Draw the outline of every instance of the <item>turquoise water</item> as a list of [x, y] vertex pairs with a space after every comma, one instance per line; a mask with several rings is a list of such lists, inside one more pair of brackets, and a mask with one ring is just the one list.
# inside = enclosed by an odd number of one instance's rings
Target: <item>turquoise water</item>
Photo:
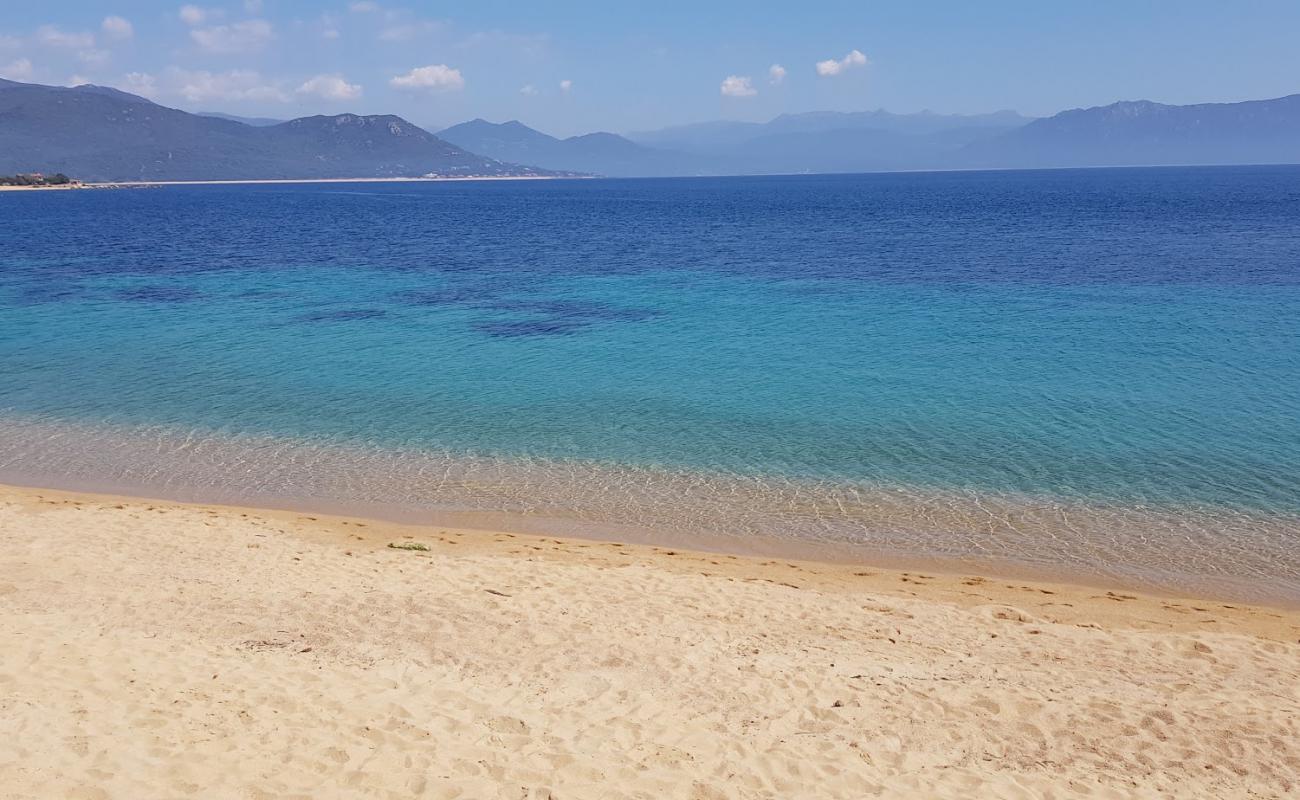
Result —
[[666, 531], [830, 543], [876, 552], [1060, 566], [1178, 588], [1209, 581], [1267, 584], [1274, 595], [1300, 597], [1300, 226], [1300, 168], [1231, 168], [626, 181], [201, 187], [0, 196], [0, 479], [155, 489], [249, 501], [261, 496], [400, 509], [542, 512], [561, 520]]

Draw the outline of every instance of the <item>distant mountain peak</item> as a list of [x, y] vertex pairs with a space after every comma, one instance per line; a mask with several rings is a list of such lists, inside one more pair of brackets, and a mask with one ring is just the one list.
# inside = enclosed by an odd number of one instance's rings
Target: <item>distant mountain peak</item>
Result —
[[999, 137], [973, 145], [963, 154], [972, 165], [998, 167], [1040, 167], [1300, 163], [1300, 94], [1271, 99], [1187, 105], [1170, 105], [1147, 100], [1128, 100], [1097, 107], [1072, 109], [1037, 121]]
[[0, 174], [38, 171], [49, 173], [61, 172], [85, 180], [209, 180], [453, 176], [552, 175], [548, 170], [517, 166], [468, 152], [395, 115], [318, 115], [260, 127], [233, 120], [202, 116], [168, 108], [111, 88], [91, 86], [59, 87], [0, 82]]
[[701, 171], [701, 162], [697, 159], [642, 146], [620, 135], [608, 132], [591, 133], [560, 139], [538, 131], [517, 120], [494, 124], [479, 118], [438, 131], [440, 137], [467, 150], [490, 156], [506, 162], [546, 165], [550, 168], [614, 176], [696, 174]]

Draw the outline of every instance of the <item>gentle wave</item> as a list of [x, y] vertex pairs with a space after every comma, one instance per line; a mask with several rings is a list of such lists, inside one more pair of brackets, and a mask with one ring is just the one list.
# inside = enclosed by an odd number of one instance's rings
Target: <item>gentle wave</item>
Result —
[[535, 532], [628, 538], [661, 543], [820, 558], [924, 562], [1009, 569], [1044, 575], [1260, 601], [1300, 602], [1300, 516], [1238, 512], [1216, 507], [1149, 507], [1114, 505], [1057, 498], [641, 468], [587, 462], [496, 458], [154, 427], [96, 426], [13, 416], [0, 421], [0, 482], [141, 494], [196, 501], [295, 508], [383, 517], [400, 521], [503, 526]]

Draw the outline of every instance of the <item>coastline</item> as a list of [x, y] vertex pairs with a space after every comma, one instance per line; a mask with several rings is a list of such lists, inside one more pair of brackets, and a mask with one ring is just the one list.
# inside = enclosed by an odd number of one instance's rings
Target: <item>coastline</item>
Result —
[[98, 185], [90, 184], [76, 183], [74, 184], [39, 186], [0, 185], [0, 192], [44, 191], [56, 190], [61, 191], [74, 190], [90, 188], [108, 188], [109, 185]]
[[685, 552], [700, 556], [733, 558], [757, 562], [797, 563], [833, 572], [870, 570], [899, 575], [920, 571], [948, 581], [960, 581], [977, 574], [982, 580], [1114, 595], [1136, 595], [1152, 599], [1256, 608], [1300, 615], [1300, 599], [1270, 591], [1254, 596], [1221, 581], [1212, 585], [1202, 577], [1193, 590], [1120, 578], [1099, 570], [1083, 571], [1075, 565], [1012, 560], [990, 556], [952, 555], [767, 535], [732, 535], [692, 532], [688, 535], [629, 524], [602, 522], [528, 512], [488, 510], [418, 510], [386, 508], [382, 503], [363, 503], [269, 496], [247, 497], [181, 487], [148, 489], [116, 483], [17, 479], [0, 471], [0, 498], [7, 493], [44, 493], [83, 499], [108, 498], [124, 503], [144, 503], [216, 509], [238, 514], [346, 520], [376, 528], [391, 528], [407, 536], [451, 528], [471, 536], [504, 535]]
[[289, 185], [312, 184], [472, 182], [516, 181], [588, 180], [596, 176], [564, 176], [520, 175], [516, 176], [479, 176], [401, 177], [327, 178], [220, 180], [139, 181], [79, 182], [73, 185], [43, 186], [0, 186], [0, 191], [107, 189], [122, 188], [142, 188], [176, 186], [239, 185]]
[[121, 181], [85, 184], [86, 188], [143, 187], [222, 185], [334, 184], [351, 183], [423, 183], [456, 182], [521, 181], [549, 181], [553, 180], [590, 179], [584, 176], [519, 175], [515, 176], [451, 176], [429, 177], [383, 177], [272, 179], [220, 180], [137, 181]]
[[508, 790], [527, 798], [678, 796], [718, 797], [1003, 796], [1098, 793], [1108, 797], [1285, 795], [1300, 784], [1300, 698], [1284, 689], [1300, 677], [1300, 613], [1238, 604], [1189, 601], [1075, 586], [734, 556], [586, 540], [386, 523], [351, 518], [0, 487], [0, 679], [6, 688], [0, 706], [0, 781], [17, 796], [128, 796], [327, 793], [333, 796], [500, 796]]
[[1300, 529], [1296, 518], [1255, 516], [1198, 508], [1173, 511], [1031, 496], [942, 492], [922, 487], [804, 483], [582, 461], [552, 462], [415, 450], [376, 450], [263, 435], [219, 437], [161, 428], [84, 425], [15, 416], [5, 418], [0, 484], [354, 517], [403, 524], [438, 525], [525, 534], [607, 540], [737, 555], [958, 573], [971, 571], [1021, 580], [1082, 584], [1107, 589], [1300, 609], [1299, 564], [1287, 545]]

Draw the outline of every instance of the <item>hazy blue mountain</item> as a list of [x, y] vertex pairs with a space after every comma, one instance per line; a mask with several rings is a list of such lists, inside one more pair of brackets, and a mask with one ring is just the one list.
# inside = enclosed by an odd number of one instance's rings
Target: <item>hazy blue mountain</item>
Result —
[[762, 123], [730, 121], [713, 121], [677, 126], [673, 126], [653, 131], [631, 132], [627, 138], [637, 143], [653, 147], [708, 154], [714, 154], [764, 134], [766, 126]]
[[186, 113], [113, 89], [92, 86], [52, 87], [7, 81], [0, 84], [0, 174], [36, 171], [67, 174], [81, 180], [192, 180], [304, 178], [548, 174], [543, 170], [507, 164], [467, 152], [395, 116], [357, 116], [309, 117], [267, 127], [254, 127], [238, 122]]
[[561, 139], [539, 132], [518, 121], [492, 123], [482, 119], [476, 119], [439, 131], [440, 137], [470, 151], [508, 162], [534, 164], [551, 169], [577, 171], [609, 176], [647, 176], [717, 174], [724, 171], [725, 161], [697, 157], [644, 146], [612, 133], [594, 133]]
[[267, 127], [280, 124], [287, 120], [259, 117], [244, 117], [217, 112], [194, 112], [199, 116], [221, 119], [238, 122], [255, 127]]
[[1300, 94], [1269, 100], [1177, 106], [1144, 101], [1125, 101], [1102, 107], [1069, 110], [993, 138], [965, 146], [959, 157], [965, 166], [1008, 167], [1067, 167], [1071, 166], [1300, 163]]
[[710, 122], [629, 134], [629, 138], [641, 144], [699, 154], [729, 154], [742, 151], [755, 140], [785, 134], [836, 133], [853, 130], [867, 130], [917, 136], [963, 131], [967, 134], [960, 144], [1025, 125], [1031, 120], [1011, 110], [979, 115], [946, 115], [925, 111], [913, 114], [896, 114], [882, 110], [857, 112], [812, 112], [781, 115], [766, 123], [728, 122]]
[[850, 112], [813, 112], [780, 115], [765, 125], [765, 133], [798, 132], [818, 132], [857, 129], [872, 129], [912, 135], [929, 135], [956, 130], [1007, 130], [1025, 125], [1033, 119], [1010, 110], [974, 115], [949, 115], [926, 111], [909, 114], [898, 114], [879, 109], [872, 111]]
[[63, 173], [82, 180], [148, 180], [511, 175], [588, 173], [612, 176], [650, 176], [1174, 164], [1300, 163], [1300, 95], [1260, 101], [1176, 106], [1140, 101], [1070, 111], [1032, 121], [1008, 110], [985, 115], [895, 114], [885, 111], [789, 113], [765, 123], [713, 122], [633, 134], [596, 133], [559, 139], [513, 121], [496, 125], [479, 119], [446, 129], [439, 137], [396, 116], [316, 116], [282, 122], [183, 112], [113, 88], [88, 85], [69, 88], [0, 81], [0, 175], [27, 172]]
[[943, 168], [954, 166], [955, 153], [966, 145], [1004, 133], [1027, 123], [1029, 119], [1011, 111], [969, 116], [931, 113], [899, 114], [880, 110], [857, 112], [815, 112], [781, 115], [766, 123], [712, 122], [630, 134], [633, 141], [711, 159], [725, 159], [737, 172], [750, 173], [849, 172], [906, 169]]

